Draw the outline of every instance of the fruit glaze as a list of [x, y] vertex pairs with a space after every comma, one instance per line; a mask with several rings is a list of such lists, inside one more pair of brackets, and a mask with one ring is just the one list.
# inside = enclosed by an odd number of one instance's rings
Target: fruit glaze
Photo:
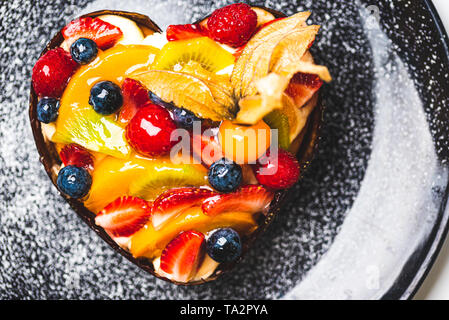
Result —
[[250, 239], [260, 228], [276, 195], [292, 186], [298, 181], [302, 167], [295, 156], [304, 142], [311, 116], [317, 105], [319, 88], [332, 79], [326, 67], [316, 65], [310, 51], [320, 26], [306, 24], [310, 12], [302, 12], [285, 18], [268, 10], [243, 4], [233, 4], [217, 10], [207, 18], [195, 24], [171, 25], [163, 33], [148, 19], [136, 14], [115, 12], [96, 13], [76, 19], [62, 29], [58, 46], [50, 45], [34, 66], [32, 77], [32, 104], [31, 119], [36, 118], [43, 138], [56, 152], [47, 151], [46, 156], [58, 159], [58, 165], [44, 164], [63, 196], [72, 201], [78, 201], [89, 210], [95, 225], [136, 261], [146, 261], [155, 275], [178, 284], [199, 283], [214, 279], [224, 267], [239, 260]]

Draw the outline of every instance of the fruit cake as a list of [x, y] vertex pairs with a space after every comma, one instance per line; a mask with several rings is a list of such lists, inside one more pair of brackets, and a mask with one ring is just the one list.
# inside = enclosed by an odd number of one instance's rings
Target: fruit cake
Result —
[[139, 14], [105, 11], [83, 16], [68, 23], [48, 46], [33, 68], [30, 115], [38, 148], [47, 171], [61, 193], [78, 211], [83, 210], [89, 213], [88, 219], [95, 229], [133, 260], [157, 276], [178, 284], [191, 284], [212, 280], [240, 258], [255, 236], [272, 217], [274, 202], [296, 183], [315, 143], [320, 118], [318, 93], [323, 83], [331, 81], [328, 68], [315, 64], [310, 50], [320, 26], [307, 24], [310, 12], [301, 12], [287, 17], [270, 10], [239, 3], [221, 8], [195, 24], [171, 25], [163, 32], [149, 19]]

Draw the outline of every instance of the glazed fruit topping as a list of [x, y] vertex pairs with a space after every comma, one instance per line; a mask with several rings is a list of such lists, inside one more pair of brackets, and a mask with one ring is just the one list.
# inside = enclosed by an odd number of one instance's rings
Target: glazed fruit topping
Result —
[[189, 230], [181, 233], [169, 243], [163, 251], [161, 257], [160, 267], [162, 271], [170, 275], [174, 281], [183, 282], [188, 282], [195, 274], [201, 261], [204, 256], [205, 242], [205, 238], [203, 234], [197, 231]]
[[129, 143], [136, 151], [146, 156], [160, 156], [168, 153], [176, 141], [171, 141], [171, 134], [176, 129], [176, 125], [171, 118], [169, 112], [158, 105], [150, 104], [139, 110], [129, 123], [126, 129], [126, 135]]
[[184, 211], [177, 217], [170, 221], [160, 230], [156, 231], [151, 224], [140, 230], [132, 237], [131, 250], [133, 256], [138, 257], [144, 256], [151, 259], [157, 257], [169, 242], [181, 232], [187, 230], [196, 230], [200, 232], [205, 233], [218, 228], [230, 227], [237, 231], [242, 235], [248, 235], [257, 229], [258, 226], [253, 213], [241, 212], [236, 212], [224, 213], [214, 217], [207, 216], [202, 212], [201, 207], [192, 207]]
[[92, 170], [94, 164], [93, 159], [90, 153], [84, 148], [76, 144], [70, 144], [63, 147], [60, 152], [60, 156], [61, 160], [66, 167], [72, 165], [77, 167], [81, 167], [88, 170]]
[[193, 134], [192, 137], [192, 145], [193, 155], [195, 159], [201, 161], [201, 163], [207, 167], [209, 167], [215, 162], [223, 158], [222, 150], [220, 144], [216, 140], [214, 136], [202, 134], [203, 135]]
[[151, 204], [146, 201], [139, 198], [129, 196], [125, 196], [117, 199], [108, 205], [101, 211], [98, 214], [95, 219], [95, 223], [105, 229], [110, 234], [115, 237], [126, 237], [130, 236], [143, 227], [150, 218], [151, 210]]
[[314, 94], [320, 89], [323, 84], [323, 82], [318, 75], [312, 74], [300, 73], [296, 73], [293, 77], [288, 86], [285, 92], [294, 100], [297, 107], [302, 107], [307, 101], [311, 99]]
[[210, 72], [216, 72], [234, 64], [235, 60], [233, 55], [211, 39], [207, 37], [200, 37], [198, 38], [194, 38], [170, 42], [165, 45], [164, 46], [156, 57], [152, 68], [159, 70], [175, 70], [175, 67], [181, 67], [191, 61], [194, 61], [200, 64], [202, 68], [203, 68]]
[[264, 121], [260, 120], [255, 124], [250, 126], [237, 124], [225, 119], [220, 125], [218, 138], [225, 157], [234, 161], [239, 164], [252, 164], [256, 163], [256, 160], [264, 154], [271, 144], [271, 129]]
[[83, 168], [71, 165], [69, 165], [61, 169], [58, 174], [57, 181], [57, 185], [60, 191], [66, 195], [73, 198], [78, 199], [85, 197], [88, 193], [90, 189], [92, 182], [91, 176], [87, 170]]
[[154, 201], [151, 220], [153, 227], [157, 230], [161, 228], [168, 220], [176, 216], [186, 209], [195, 206], [200, 205], [203, 201], [203, 200], [216, 194], [213, 191], [201, 188], [178, 188], [169, 190], [163, 193]]
[[123, 81], [122, 87], [123, 105], [118, 118], [121, 123], [128, 123], [134, 116], [140, 108], [144, 107], [148, 103], [152, 103], [148, 95], [148, 92], [144, 86], [139, 82], [133, 79], [127, 78]]
[[298, 181], [300, 174], [300, 169], [298, 161], [294, 155], [287, 151], [279, 149], [276, 157], [275, 155], [271, 156], [269, 151], [260, 159], [258, 164], [254, 166], [254, 170], [257, 180], [264, 186], [277, 190], [289, 188], [293, 186]]
[[98, 113], [102, 115], [109, 115], [117, 112], [121, 108], [123, 103], [123, 99], [120, 87], [116, 84], [110, 81], [100, 81], [91, 88], [89, 100], [89, 104], [93, 106], [94, 110]]
[[37, 117], [39, 121], [47, 124], [56, 121], [60, 104], [58, 99], [52, 98], [41, 98], [38, 103], [37, 106]]
[[202, 209], [205, 214], [209, 216], [215, 216], [227, 212], [233, 212], [237, 211], [244, 212], [251, 212], [255, 213], [264, 211], [273, 199], [273, 192], [259, 185], [250, 185], [241, 187], [238, 191], [233, 193], [216, 195], [205, 200], [202, 205]]
[[32, 81], [34, 89], [37, 95], [40, 96], [52, 97], [57, 98], [61, 96], [70, 78], [75, 71], [78, 65], [71, 57], [68, 53], [61, 48], [57, 48], [49, 51], [40, 57], [33, 68]]
[[241, 3], [229, 5], [215, 11], [209, 18], [207, 24], [210, 35], [213, 39], [219, 42], [235, 48], [242, 46], [249, 40], [256, 30], [257, 26], [257, 14], [249, 5]]
[[166, 31], [166, 36], [168, 41], [185, 40], [199, 37], [208, 36], [208, 31], [199, 24], [186, 24], [182, 25], [169, 25]]
[[200, 121], [200, 118], [196, 117], [194, 113], [188, 110], [187, 109], [174, 107], [172, 110], [173, 119], [177, 126], [180, 127], [187, 129], [193, 129], [194, 122], [196, 121]]
[[85, 38], [80, 38], [74, 42], [70, 48], [70, 52], [73, 60], [80, 64], [87, 64], [94, 60], [98, 53], [98, 48], [96, 44], [93, 40]]
[[63, 28], [62, 33], [65, 40], [68, 41], [69, 46], [79, 38], [87, 38], [95, 41], [98, 47], [103, 50], [112, 47], [123, 35], [121, 29], [98, 18], [84, 17], [73, 21]]
[[236, 260], [240, 257], [242, 249], [241, 239], [238, 233], [234, 230], [230, 228], [222, 228], [224, 229], [219, 229], [213, 232], [207, 240], [207, 254], [214, 260], [220, 263], [232, 262]]
[[221, 192], [226, 193], [232, 192], [236, 190], [240, 185], [242, 181], [243, 174], [242, 173], [242, 168], [236, 163], [232, 161], [225, 158], [223, 158], [213, 163], [209, 170], [208, 177], [209, 182], [213, 188]]

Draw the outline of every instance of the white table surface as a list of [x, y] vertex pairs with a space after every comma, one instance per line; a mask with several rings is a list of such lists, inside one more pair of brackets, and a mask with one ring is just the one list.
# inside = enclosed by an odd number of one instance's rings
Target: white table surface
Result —
[[[441, 251], [439, 256], [427, 278], [415, 297], [418, 300], [449, 300], [449, 239], [447, 239], [445, 244]], [[432, 0], [438, 11], [447, 31], [449, 32], [449, 0]]]

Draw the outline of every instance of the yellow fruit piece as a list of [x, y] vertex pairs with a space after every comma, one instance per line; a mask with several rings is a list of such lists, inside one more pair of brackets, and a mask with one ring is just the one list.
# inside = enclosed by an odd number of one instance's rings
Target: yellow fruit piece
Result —
[[253, 125], [259, 122], [267, 115], [274, 110], [283, 108], [283, 93], [287, 87], [289, 82], [287, 78], [278, 75], [274, 73], [271, 73], [258, 81], [256, 85], [259, 95], [251, 96], [244, 98], [239, 101], [240, 110], [237, 115], [235, 122], [242, 124]]
[[146, 72], [133, 74], [132, 78], [139, 81], [151, 91], [166, 102], [172, 103], [178, 107], [187, 109], [191, 111], [200, 118], [209, 119], [216, 121], [220, 121], [226, 119], [231, 119], [234, 117], [233, 112], [235, 108], [234, 103], [231, 104], [232, 99], [227, 99], [229, 104], [222, 104], [224, 101], [223, 97], [227, 92], [216, 93], [221, 90], [216, 87], [212, 89], [208, 86], [206, 82], [195, 76], [190, 74], [180, 72], [157, 70], [151, 70]]
[[280, 111], [288, 117], [289, 126], [290, 142], [292, 142], [299, 134], [305, 126], [309, 115], [313, 108], [308, 104], [302, 108], [297, 108], [292, 99], [284, 93], [283, 100], [283, 107]]
[[86, 200], [84, 204], [88, 209], [96, 214], [106, 206], [120, 196], [128, 195], [130, 183], [138, 178], [148, 170], [148, 168], [153, 168], [158, 161], [154, 160], [140, 158], [135, 156], [130, 157], [130, 159], [126, 160], [108, 156], [95, 165], [95, 169], [92, 173], [92, 184], [88, 199]]
[[226, 158], [230, 159], [239, 164], [253, 164], [264, 154], [271, 144], [271, 133], [270, 128], [264, 121], [260, 121], [256, 124], [252, 126], [249, 126], [234, 124], [230, 121], [226, 120], [221, 123], [218, 136], [222, 150]]
[[[232, 86], [230, 82], [229, 76], [225, 75], [218, 75], [214, 73], [208, 71], [202, 67], [200, 63], [193, 61], [186, 63], [181, 70], [182, 73], [186, 73], [192, 75], [196, 77], [202, 81], [208, 86], [216, 100], [220, 104], [224, 105], [235, 106], [234, 101], [232, 97], [233, 91]], [[232, 110], [233, 112], [236, 110]]]
[[60, 102], [59, 116], [56, 122], [56, 132], [52, 138], [54, 142], [65, 143], [76, 143], [90, 150], [122, 158], [128, 157], [131, 151], [124, 134], [124, 129], [115, 122], [114, 116], [103, 116], [95, 112], [89, 102], [90, 90], [95, 83], [102, 80], [107, 80], [119, 84], [133, 72], [147, 70], [159, 50], [150, 46], [133, 45], [129, 46], [118, 45], [110, 49], [99, 53], [96, 59], [89, 64], [79, 68], [68, 83]]
[[149, 201], [154, 200], [164, 191], [172, 188], [187, 187], [196, 187], [207, 186], [209, 185], [207, 176], [208, 172], [205, 167], [199, 164], [178, 164], [169, 163], [165, 164], [158, 164], [148, 168], [141, 176], [131, 183], [129, 190], [129, 194]]
[[[110, 203], [120, 196], [130, 195], [137, 196], [151, 200], [168, 188], [173, 187], [173, 180], [177, 183], [176, 187], [191, 186], [189, 185], [202, 186], [207, 186], [207, 170], [202, 165], [196, 164], [172, 164], [169, 157], [154, 159], [142, 158], [136, 154], [125, 160], [109, 156], [95, 164], [95, 169], [92, 174], [92, 184], [88, 199], [84, 203], [87, 208], [92, 212], [97, 213]], [[138, 191], [143, 192], [142, 189], [148, 193], [150, 189], [152, 194], [146, 196], [142, 194], [137, 194]], [[142, 179], [144, 184], [141, 183]]]
[[225, 68], [230, 65], [234, 64], [235, 60], [234, 56], [229, 52], [224, 49], [214, 41], [207, 37], [201, 37], [192, 39], [173, 41], [168, 42], [161, 50], [157, 56], [151, 69], [160, 70], [164, 70], [179, 71], [182, 67], [182, 66], [190, 61], [194, 61], [200, 64], [205, 69], [211, 72], [216, 72]]
[[[311, 26], [303, 27], [303, 25], [310, 15], [310, 12], [302, 12], [286, 18], [276, 21], [262, 29], [246, 44], [245, 48], [235, 64], [233, 72], [231, 76], [231, 82], [234, 88], [234, 92], [237, 98], [253, 95], [257, 92], [255, 85], [258, 79], [265, 77], [270, 72], [269, 68], [271, 64], [271, 56], [278, 44], [288, 35], [299, 30], [303, 30], [310, 34], [317, 30], [317, 26]], [[306, 43], [306, 51], [308, 45]]]
[[253, 214], [249, 213], [233, 212], [225, 213], [212, 217], [205, 215], [200, 207], [194, 207], [187, 210], [179, 216], [171, 221], [162, 229], [157, 231], [152, 227], [151, 222], [131, 237], [131, 252], [134, 257], [146, 257], [152, 259], [160, 255], [162, 251], [168, 243], [180, 233], [184, 231], [194, 230], [205, 233], [214, 229], [227, 227], [232, 228], [238, 232], [241, 236], [250, 234], [257, 229], [257, 223]]

